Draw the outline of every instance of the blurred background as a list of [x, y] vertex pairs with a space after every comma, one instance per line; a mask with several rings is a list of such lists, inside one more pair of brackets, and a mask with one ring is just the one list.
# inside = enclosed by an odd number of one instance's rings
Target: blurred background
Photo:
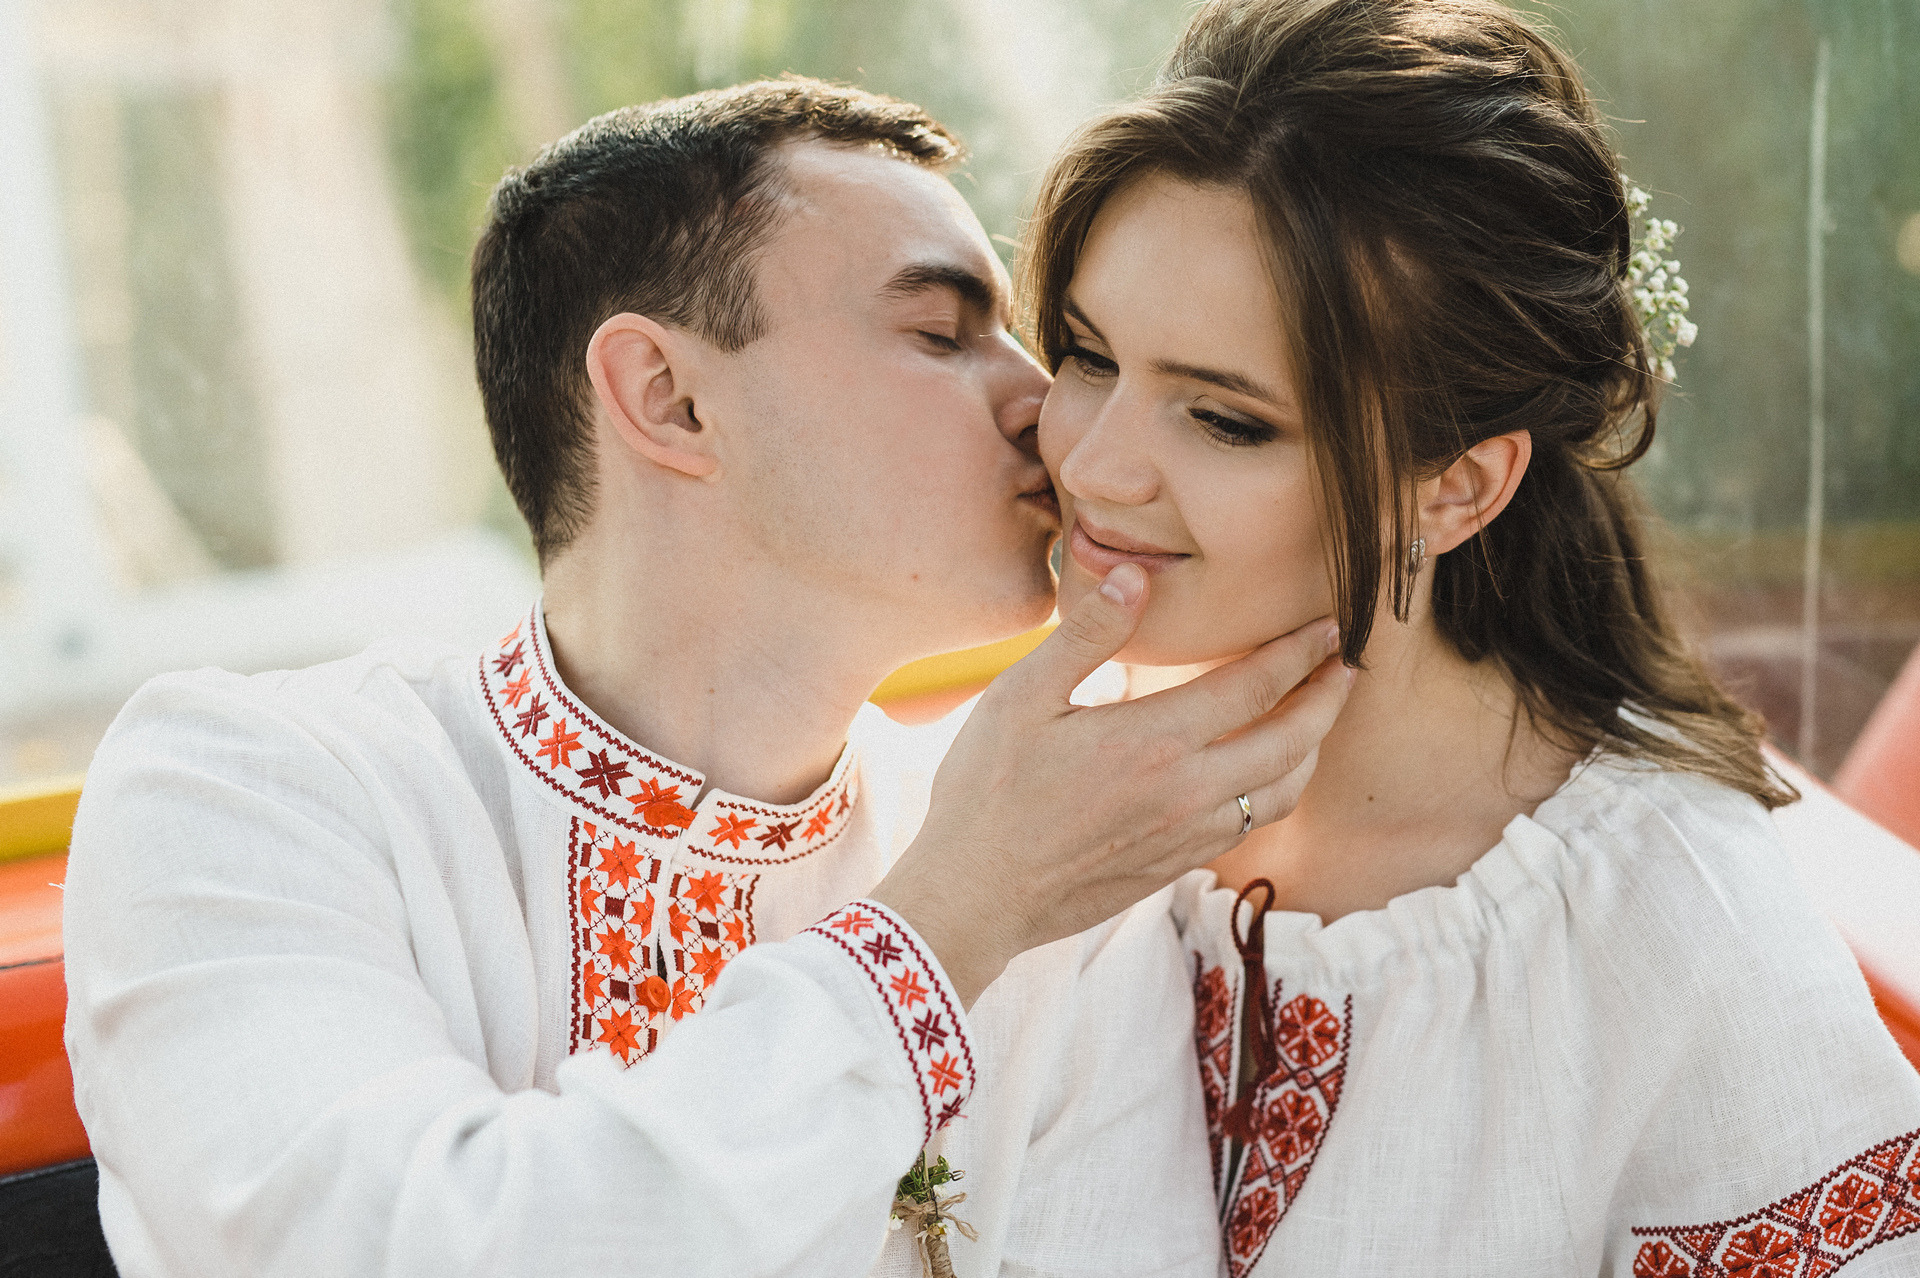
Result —
[[[524, 531], [494, 473], [468, 364], [464, 265], [492, 182], [543, 144], [610, 107], [793, 69], [919, 100], [961, 132], [975, 152], [958, 185], [1010, 255], [1030, 190], [1051, 151], [1086, 114], [1146, 83], [1189, 11], [1183, 0], [228, 0], [0, 0], [0, 645], [0, 784], [80, 769], [126, 694], [152, 673], [212, 663], [250, 672], [343, 656], [387, 632], [425, 632], [478, 646], [538, 590]], [[1566, 0], [1543, 13], [1581, 60], [1616, 127], [1627, 171], [1676, 222], [1700, 340], [1683, 353], [1654, 452], [1636, 471], [1664, 526], [1659, 545], [1693, 631], [1794, 757], [1829, 776], [1920, 635], [1920, 5], [1908, 0]]]

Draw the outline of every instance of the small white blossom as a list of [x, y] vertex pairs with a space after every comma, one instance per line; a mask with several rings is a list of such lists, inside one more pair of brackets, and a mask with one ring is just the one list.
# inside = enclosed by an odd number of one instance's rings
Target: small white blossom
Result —
[[1672, 357], [1678, 347], [1691, 346], [1698, 332], [1697, 325], [1685, 318], [1690, 307], [1687, 281], [1680, 275], [1680, 261], [1665, 257], [1681, 230], [1674, 220], [1644, 217], [1651, 202], [1650, 194], [1637, 187], [1628, 187], [1627, 202], [1630, 215], [1639, 225], [1634, 248], [1627, 265], [1628, 294], [1644, 331], [1655, 371], [1668, 382], [1676, 378]]

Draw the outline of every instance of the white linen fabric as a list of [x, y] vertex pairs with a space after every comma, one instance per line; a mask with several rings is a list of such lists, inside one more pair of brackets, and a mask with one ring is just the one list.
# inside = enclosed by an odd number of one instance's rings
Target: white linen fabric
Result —
[[1196, 1033], [1221, 1194], [1227, 1273], [1242, 1275], [1607, 1275], [1613, 1278], [1816, 1278], [1847, 1266], [1847, 1278], [1920, 1274], [1920, 1079], [1889, 1037], [1846, 946], [1807, 902], [1766, 813], [1754, 800], [1700, 778], [1595, 758], [1451, 886], [1425, 889], [1324, 926], [1311, 914], [1266, 913], [1263, 958], [1278, 1063], [1254, 1093], [1254, 1139], [1240, 1149], [1221, 1124], [1240, 1088], [1245, 967], [1231, 930], [1235, 897], [1202, 871], [1178, 883], [1174, 909], [1190, 948], [1197, 1003]]
[[130, 701], [95, 757], [75, 827], [66, 892], [67, 1036], [78, 1104], [100, 1166], [102, 1226], [125, 1278], [295, 1275], [846, 1274], [917, 1271], [909, 1238], [885, 1228], [895, 1182], [935, 1131], [969, 1194], [960, 1212], [980, 1233], [952, 1244], [958, 1273], [1214, 1274], [1219, 1260], [1184, 962], [1165, 894], [1104, 926], [1021, 956], [967, 1014], [910, 926], [862, 899], [919, 828], [933, 771], [957, 724], [905, 730], [867, 708], [830, 780], [799, 805], [771, 805], [724, 793], [615, 732], [574, 699], [553, 668], [538, 608], [483, 658], [401, 641], [319, 668], [246, 678], [213, 671], [155, 679]]

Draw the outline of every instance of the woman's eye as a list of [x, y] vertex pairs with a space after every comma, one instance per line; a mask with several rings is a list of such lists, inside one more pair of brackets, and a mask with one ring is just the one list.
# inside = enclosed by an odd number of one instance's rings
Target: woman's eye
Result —
[[1251, 446], [1269, 442], [1279, 434], [1274, 428], [1263, 423], [1231, 417], [1198, 407], [1188, 409], [1191, 416], [1216, 440], [1230, 446]]
[[1111, 359], [1076, 345], [1069, 345], [1060, 352], [1062, 360], [1073, 360], [1087, 376], [1101, 378], [1113, 376], [1117, 373], [1117, 364]]
[[959, 352], [962, 348], [962, 344], [955, 338], [936, 332], [925, 330], [919, 330], [919, 335], [937, 348], [945, 352]]

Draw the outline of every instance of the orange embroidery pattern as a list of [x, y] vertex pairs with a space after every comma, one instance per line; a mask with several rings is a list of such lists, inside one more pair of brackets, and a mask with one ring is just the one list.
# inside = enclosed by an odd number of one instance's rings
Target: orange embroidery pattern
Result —
[[703, 838], [689, 845], [689, 850], [719, 862], [759, 865], [785, 864], [806, 857], [837, 840], [847, 827], [846, 816], [852, 809], [851, 774], [840, 785], [819, 796], [812, 806], [800, 810], [757, 807], [726, 799], [717, 801], [713, 816], [705, 822]]
[[755, 867], [788, 863], [809, 856], [836, 841], [847, 828], [853, 808], [857, 769], [842, 767], [836, 782], [807, 805], [793, 808], [765, 808], [720, 795], [710, 799], [710, 813], [697, 813], [687, 802], [701, 789], [702, 779], [653, 756], [601, 721], [573, 698], [552, 670], [537, 609], [479, 661], [482, 691], [506, 749], [547, 787], [570, 802], [586, 820], [660, 838], [687, 837], [686, 851], [712, 861]]
[[572, 802], [589, 820], [661, 836], [672, 836], [692, 822], [692, 814], [680, 801], [682, 785], [700, 786], [700, 778], [661, 761], [612, 730], [572, 698], [551, 669], [536, 610], [480, 662], [482, 692], [502, 740], [514, 757], [553, 791]]
[[[677, 1021], [698, 1011], [725, 966], [755, 940], [751, 904], [759, 875], [725, 871], [675, 872], [662, 887], [663, 862], [617, 831], [575, 817], [570, 823], [569, 852], [573, 893], [573, 971], [571, 1052], [603, 1044], [628, 1066], [655, 1048], [667, 1021]], [[656, 936], [655, 923], [662, 908], [667, 926]]]
[[747, 873], [719, 872], [680, 872], [671, 876], [669, 909], [671, 944], [667, 947], [674, 1002], [670, 1012], [675, 1021], [698, 1009], [725, 965], [754, 941], [751, 906], [759, 875]]
[[1737, 1220], [1694, 1226], [1633, 1228], [1633, 1235], [1650, 1239], [1635, 1254], [1634, 1278], [1825, 1278], [1873, 1247], [1920, 1231], [1920, 1128], [1871, 1147], [1848, 1160], [1811, 1185]]
[[959, 1008], [924, 950], [898, 918], [877, 903], [861, 900], [842, 908], [802, 934], [822, 937], [848, 955], [872, 985], [894, 1027], [918, 1083], [926, 1123], [925, 1140], [958, 1115], [978, 1076]]
[[1234, 1095], [1237, 1036], [1236, 994], [1224, 968], [1207, 969], [1196, 953], [1195, 998], [1195, 1037], [1217, 1189], [1222, 1197], [1223, 1236], [1231, 1278], [1243, 1278], [1254, 1269], [1278, 1225], [1305, 1183], [1339, 1102], [1350, 1039], [1351, 998], [1337, 1014], [1322, 1000], [1303, 994], [1281, 1004], [1279, 982], [1273, 983], [1273, 1042], [1282, 1066], [1260, 1085], [1253, 1102], [1259, 1137], [1242, 1148], [1240, 1163], [1227, 1183], [1223, 1156], [1230, 1147], [1223, 1125]]
[[653, 1050], [666, 1026], [698, 1011], [727, 964], [754, 941], [753, 897], [762, 867], [795, 862], [835, 842], [850, 826], [858, 772], [845, 760], [830, 785], [804, 805], [769, 808], [710, 791], [698, 812], [689, 805], [704, 779], [653, 756], [605, 724], [576, 700], [552, 670], [538, 608], [479, 661], [480, 690], [505, 751], [570, 810], [568, 857], [573, 956], [570, 1051], [604, 1047], [628, 1065]]
[[665, 787], [650, 779], [640, 779], [638, 791], [629, 800], [634, 810], [634, 817], [645, 825], [663, 828], [683, 829], [693, 823], [694, 813], [680, 802], [680, 786]]

